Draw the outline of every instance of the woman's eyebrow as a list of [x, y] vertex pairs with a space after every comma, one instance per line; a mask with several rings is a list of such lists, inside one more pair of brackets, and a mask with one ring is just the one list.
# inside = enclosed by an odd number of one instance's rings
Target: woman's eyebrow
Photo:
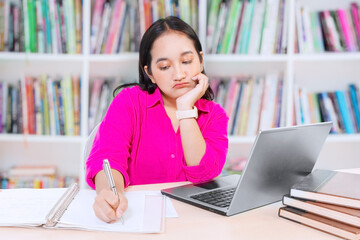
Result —
[[168, 60], [168, 58], [160, 58], [158, 59], [157, 59], [156, 63], [159, 63], [157, 62]]
[[190, 50], [188, 51], [186, 51], [181, 54], [181, 56], [189, 54], [193, 54], [194, 53]]

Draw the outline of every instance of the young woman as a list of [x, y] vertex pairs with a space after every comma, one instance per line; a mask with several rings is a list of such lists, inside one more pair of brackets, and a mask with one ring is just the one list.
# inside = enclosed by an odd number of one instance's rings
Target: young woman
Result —
[[[96, 215], [105, 222], [114, 222], [122, 215], [127, 208], [127, 201], [123, 190], [130, 185], [183, 181], [199, 182], [209, 180], [219, 175], [224, 165], [228, 148], [227, 128], [228, 118], [221, 106], [212, 101], [213, 93], [209, 85], [207, 77], [204, 73], [203, 60], [203, 54], [200, 42], [196, 34], [190, 26], [176, 17], [169, 17], [156, 21], [145, 33], [140, 43], [139, 56], [139, 83], [119, 86], [115, 91], [125, 87], [113, 100], [98, 130], [87, 163], [87, 171], [86, 175], [88, 184], [98, 192], [93, 207]], [[119, 193], [119, 199], [114, 195], [109, 187], [102, 167], [103, 159], [109, 160], [117, 189]]]

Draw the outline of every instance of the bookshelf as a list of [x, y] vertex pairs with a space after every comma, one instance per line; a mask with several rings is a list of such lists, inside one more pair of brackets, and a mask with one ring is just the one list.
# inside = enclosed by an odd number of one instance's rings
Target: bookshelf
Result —
[[[87, 135], [90, 92], [94, 77], [120, 77], [127, 80], [137, 80], [138, 54], [133, 52], [128, 52], [117, 54], [90, 54], [90, 32], [91, 18], [95, 1], [83, 1], [82, 15], [83, 21], [82, 36], [82, 54], [51, 54], [0, 52], [0, 80], [4, 79], [15, 83], [21, 75], [58, 74], [78, 74], [81, 78], [81, 127], [80, 136], [45, 136], [14, 134], [0, 134], [0, 173], [15, 165], [26, 164], [56, 164], [60, 175], [78, 176], [82, 187], [85, 186], [82, 157]], [[296, 2], [307, 5], [313, 10], [338, 8], [348, 6], [350, 2], [356, 2], [360, 5], [360, 0], [348, 0], [339, 2], [335, 0], [327, 1], [326, 5], [320, 1], [300, 0], [286, 0], [286, 9], [289, 13], [287, 35], [288, 43], [287, 52], [280, 54], [211, 54], [205, 53], [205, 70], [210, 79], [214, 76], [226, 77], [243, 74], [265, 74], [269, 72], [280, 72], [284, 73], [286, 97], [285, 119], [286, 125], [291, 125], [293, 121], [293, 93], [294, 82], [300, 86], [305, 87], [310, 91], [330, 91], [338, 89], [344, 90], [349, 83], [360, 83], [359, 67], [360, 63], [360, 52], [316, 53], [295, 53], [294, 45], [296, 28], [295, 23], [295, 8]], [[319, 158], [317, 167], [330, 169], [359, 167], [360, 145], [360, 134], [342, 134], [329, 136]], [[230, 144], [228, 158], [247, 157], [250, 152], [255, 137], [229, 136]], [[199, 0], [198, 9], [199, 25], [198, 34], [205, 50], [206, 48], [206, 27], [207, 11], [209, 2], [205, 0]]]

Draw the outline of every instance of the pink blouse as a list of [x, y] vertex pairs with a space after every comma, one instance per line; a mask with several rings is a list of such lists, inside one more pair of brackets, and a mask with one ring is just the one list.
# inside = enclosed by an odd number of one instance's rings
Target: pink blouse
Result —
[[112, 168], [122, 173], [126, 186], [131, 185], [184, 181], [199, 182], [209, 180], [219, 175], [224, 165], [228, 149], [228, 143], [227, 130], [228, 118], [224, 110], [219, 104], [203, 99], [198, 100], [195, 105], [198, 109], [199, 116], [197, 122], [206, 143], [206, 151], [198, 166], [187, 166], [184, 157], [181, 140], [180, 127], [175, 133], [170, 119], [165, 110], [159, 88], [151, 95], [136, 86], [131, 88], [125, 88], [114, 98], [99, 128], [86, 164], [86, 177], [89, 185], [95, 189], [94, 178], [102, 168], [103, 159], [108, 159]]

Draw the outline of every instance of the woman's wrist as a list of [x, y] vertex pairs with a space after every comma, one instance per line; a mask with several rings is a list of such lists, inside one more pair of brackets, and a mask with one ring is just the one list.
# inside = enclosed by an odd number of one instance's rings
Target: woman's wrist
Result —
[[189, 103], [184, 103], [180, 101], [176, 101], [176, 104], [177, 110], [181, 111], [186, 110], [192, 110], [194, 105], [195, 104]]

